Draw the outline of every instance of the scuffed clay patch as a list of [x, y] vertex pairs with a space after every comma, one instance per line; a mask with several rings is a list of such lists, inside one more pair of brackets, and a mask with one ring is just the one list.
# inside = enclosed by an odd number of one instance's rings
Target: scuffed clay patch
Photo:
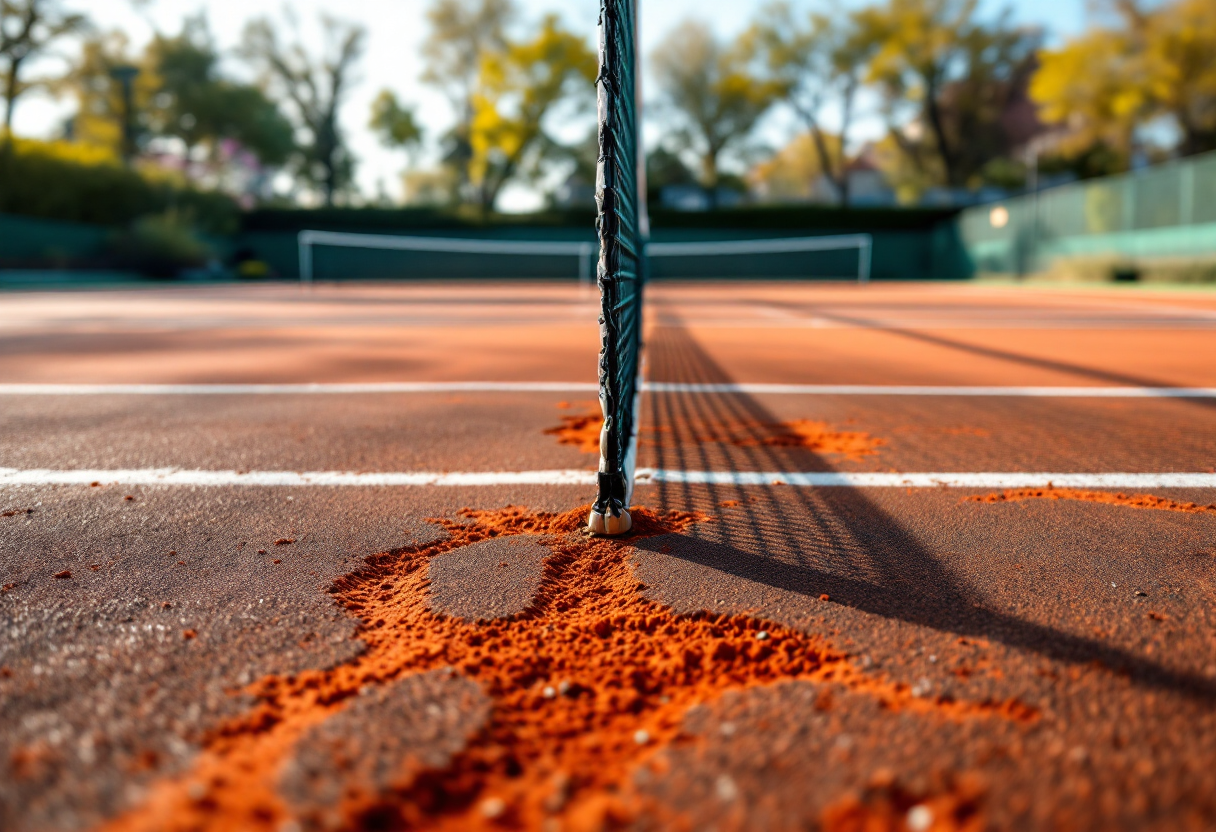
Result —
[[525, 536], [493, 538], [441, 554], [430, 560], [428, 567], [430, 605], [433, 612], [472, 621], [497, 619], [519, 614], [528, 608], [540, 587], [543, 576], [543, 564], [550, 551], [541, 544], [538, 536]]
[[279, 793], [309, 828], [330, 828], [334, 819], [341, 821], [343, 804], [364, 803], [391, 790], [410, 787], [419, 771], [444, 768], [489, 719], [491, 703], [478, 685], [446, 668], [404, 678], [379, 688], [368, 688], [343, 710], [303, 735], [284, 767], [279, 784]]

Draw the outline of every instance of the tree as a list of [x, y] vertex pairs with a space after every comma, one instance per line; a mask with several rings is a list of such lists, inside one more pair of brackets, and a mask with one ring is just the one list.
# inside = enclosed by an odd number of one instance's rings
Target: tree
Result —
[[1010, 133], [1007, 116], [1024, 94], [1035, 65], [1041, 32], [1012, 27], [1008, 9], [989, 26], [977, 16], [977, 0], [887, 0], [886, 5], [863, 8], [856, 15], [862, 38], [875, 46], [868, 79], [880, 85], [885, 93], [892, 137], [922, 174], [955, 188], [973, 185], [989, 162], [1009, 153], [1019, 141], [1030, 137]]
[[826, 179], [831, 185], [836, 199], [847, 193], [847, 179], [843, 192], [837, 179], [824, 168], [825, 150], [827, 159], [837, 160], [845, 157], [840, 137], [832, 133], [823, 132], [819, 137], [807, 132], [799, 135], [769, 158], [752, 167], [746, 178], [760, 198], [765, 201], [813, 200], [822, 197], [821, 182]]
[[402, 105], [391, 90], [383, 90], [373, 102], [369, 126], [386, 147], [406, 148], [416, 145], [422, 140], [423, 130], [416, 120], [413, 109]]
[[689, 19], [676, 27], [652, 53], [651, 59], [662, 101], [676, 113], [680, 126], [672, 138], [700, 158], [701, 182], [708, 192], [711, 207], [715, 206], [723, 153], [739, 146], [751, 133], [756, 123], [772, 105], [781, 91], [779, 85], [753, 74], [744, 44], [722, 45], [706, 25]]
[[661, 144], [646, 156], [646, 180], [648, 189], [652, 192], [661, 192], [663, 188], [677, 186], [694, 186], [697, 182], [697, 178], [680, 157], [680, 154]]
[[455, 171], [459, 188], [468, 188], [469, 164], [473, 155], [470, 138], [476, 106], [475, 99], [483, 79], [482, 66], [485, 56], [502, 53], [507, 47], [507, 27], [517, 14], [513, 0], [434, 0], [426, 14], [432, 30], [422, 50], [427, 65], [422, 80], [440, 89], [449, 97], [456, 116], [456, 123], [446, 137], [445, 163]]
[[1113, 24], [1087, 32], [1057, 50], [1045, 51], [1030, 90], [1047, 122], [1067, 125], [1069, 134], [1066, 144], [1076, 151], [1103, 144], [1129, 156], [1137, 128], [1162, 115], [1172, 120], [1180, 133], [1179, 149], [1184, 155], [1216, 148], [1216, 10], [1210, 0], [1179, 0], [1152, 7], [1129, 0], [1111, 0], [1107, 7], [1113, 14]]
[[1153, 100], [1158, 111], [1172, 117], [1179, 127], [1182, 137], [1179, 149], [1185, 155], [1216, 149], [1216, 5], [1208, 0], [1183, 0], [1154, 9], [1145, 16], [1145, 62], [1149, 69]]
[[483, 55], [477, 93], [473, 95], [473, 118], [469, 127], [470, 157], [467, 175], [483, 211], [492, 210], [504, 185], [521, 172], [524, 165], [530, 161], [535, 169], [540, 160], [538, 153], [556, 142], [545, 132], [545, 118], [561, 103], [570, 101], [590, 106], [595, 99], [592, 92], [597, 70], [596, 57], [581, 37], [562, 28], [557, 15], [545, 16], [535, 39], [508, 43], [503, 51]]
[[472, 118], [473, 98], [479, 87], [482, 58], [489, 54], [503, 51], [507, 44], [506, 27], [517, 14], [512, 0], [434, 0], [426, 15], [432, 29], [422, 51], [428, 65], [422, 79], [444, 90], [468, 123]]
[[47, 53], [52, 44], [65, 36], [83, 31], [88, 23], [85, 15], [67, 10], [60, 0], [0, 0], [0, 67], [3, 73], [3, 94], [5, 105], [4, 132], [7, 136], [11, 131], [14, 109], [19, 97], [38, 84], [24, 79], [23, 73], [30, 61]]
[[337, 197], [353, 180], [354, 161], [338, 125], [338, 114], [352, 84], [351, 72], [365, 51], [366, 29], [323, 15], [321, 21], [327, 42], [325, 55], [311, 56], [300, 42], [285, 44], [280, 40], [277, 27], [265, 18], [250, 22], [245, 29], [241, 53], [261, 70], [263, 88], [269, 93], [282, 95], [292, 105], [298, 128], [307, 138], [299, 147], [300, 161], [299, 172], [304, 179], [320, 188], [326, 206], [334, 206]]
[[59, 82], [58, 89], [70, 91], [77, 101], [76, 112], [70, 123], [70, 134], [76, 141], [108, 149], [117, 157], [123, 156], [130, 148], [125, 147], [124, 126], [126, 115], [121, 83], [115, 77], [116, 71], [124, 67], [138, 67], [140, 71], [132, 83], [133, 126], [137, 145], [141, 145], [148, 133], [151, 112], [160, 82], [145, 54], [142, 58], [132, 52], [126, 35], [116, 31], [89, 36], [83, 43], [79, 57], [66, 77]]
[[[408, 150], [421, 143], [423, 136], [423, 129], [416, 119], [412, 108], [402, 105], [391, 90], [386, 89], [381, 91], [372, 104], [369, 127], [385, 147]], [[415, 192], [406, 195], [417, 197], [417, 178], [411, 181], [415, 187], [407, 189]]]
[[180, 34], [172, 37], [158, 34], [149, 45], [144, 63], [157, 81], [151, 101], [151, 128], [157, 135], [178, 138], [184, 143], [187, 166], [193, 161], [196, 148], [202, 148], [209, 164], [217, 164], [221, 142], [232, 139], [267, 165], [281, 165], [289, 159], [295, 147], [292, 126], [260, 89], [254, 86], [235, 82], [222, 76], [219, 54], [204, 17], [186, 19]]
[[220, 146], [233, 141], [264, 164], [279, 165], [291, 158], [295, 145], [292, 126], [258, 88], [226, 79], [220, 72], [220, 58], [202, 18], [187, 19], [181, 32], [173, 37], [157, 33], [142, 54], [132, 54], [125, 34], [113, 32], [88, 38], [82, 45], [80, 56], [67, 77], [60, 82], [60, 89], [70, 91], [77, 100], [77, 111], [71, 122], [71, 136], [84, 143], [107, 148], [123, 156], [125, 107], [120, 83], [114, 77], [115, 70], [125, 66], [139, 69], [132, 83], [133, 120], [139, 147], [156, 138], [176, 138], [184, 144], [186, 175], [219, 174], [226, 160]]
[[[848, 142], [857, 95], [862, 86], [870, 57], [877, 45], [860, 28], [857, 14], [812, 12], [800, 19], [787, 2], [777, 2], [764, 8], [746, 36], [750, 49], [756, 53], [780, 89], [785, 102], [804, 124], [817, 156], [814, 178], [825, 177], [832, 185], [841, 204], [849, 203]], [[839, 127], [834, 136], [824, 127], [826, 112], [830, 107], [838, 113]]]

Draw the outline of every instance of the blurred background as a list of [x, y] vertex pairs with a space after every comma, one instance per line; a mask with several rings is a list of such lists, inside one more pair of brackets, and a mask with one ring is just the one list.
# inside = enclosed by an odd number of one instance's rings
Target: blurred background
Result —
[[[0, 283], [19, 285], [143, 279], [243, 280], [299, 277], [297, 234], [312, 229], [538, 240], [593, 239], [597, 4], [531, 0], [218, 0], [195, 4], [155, 0], [0, 0]], [[738, 3], [725, 0], [642, 2], [647, 182], [656, 240], [871, 233], [876, 279], [964, 278], [1216, 283], [1216, 5], [1209, 0], [1025, 0], [1013, 6], [975, 0]], [[329, 279], [458, 275], [445, 264], [407, 267], [349, 257], [319, 276]], [[520, 276], [546, 276], [522, 262]]]

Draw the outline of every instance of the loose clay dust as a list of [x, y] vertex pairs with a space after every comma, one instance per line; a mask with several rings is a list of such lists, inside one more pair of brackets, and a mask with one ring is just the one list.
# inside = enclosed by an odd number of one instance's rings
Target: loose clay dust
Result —
[[[839, 455], [853, 461], [876, 454], [887, 442], [866, 432], [839, 430], [824, 422], [809, 420], [798, 420], [777, 423], [735, 422], [724, 424], [710, 424], [693, 420], [689, 424], [689, 434], [676, 437], [675, 441], [691, 441], [701, 444], [713, 443], [745, 447], [797, 447], [820, 453]], [[588, 454], [598, 454], [603, 419], [598, 410], [588, 410], [584, 413], [562, 415], [560, 425], [543, 431], [547, 435], [556, 436], [559, 444], [573, 446]], [[642, 425], [642, 434], [654, 432], [659, 429]], [[563, 402], [558, 406], [567, 410], [571, 405]]]
[[[731, 689], [795, 678], [838, 685], [846, 692], [877, 697], [888, 710], [917, 712], [941, 719], [998, 718], [1033, 722], [1038, 713], [1017, 701], [971, 703], [913, 696], [908, 686], [859, 669], [819, 637], [742, 615], [679, 615], [645, 598], [629, 564], [630, 540], [592, 539], [582, 531], [587, 507], [556, 515], [511, 508], [495, 511], [462, 510], [463, 523], [441, 520], [451, 536], [443, 542], [372, 556], [360, 570], [336, 581], [330, 590], [339, 604], [363, 621], [359, 633], [367, 649], [351, 662], [333, 669], [265, 678], [246, 689], [259, 701], [249, 713], [215, 728], [191, 773], [157, 783], [141, 806], [109, 825], [109, 830], [279, 830], [294, 822], [305, 828], [469, 830], [502, 828], [583, 830], [615, 828], [652, 809], [629, 789], [630, 773], [679, 735], [682, 716], [691, 707]], [[286, 803], [277, 785], [298, 741], [369, 686], [381, 686], [410, 674], [444, 668], [475, 681], [494, 702], [489, 721], [447, 768], [404, 778], [396, 788], [369, 797], [355, 790], [325, 818], [304, 816]], [[532, 608], [512, 618], [476, 623], [434, 614], [427, 605], [427, 562], [435, 555], [491, 537], [517, 534], [546, 535], [551, 552]], [[677, 532], [710, 518], [696, 512], [658, 512], [636, 509], [633, 538]], [[864, 829], [897, 828], [877, 816]], [[940, 816], [936, 830], [963, 827]]]
[[1194, 503], [1177, 501], [1149, 494], [1128, 495], [1121, 493], [1102, 492], [1063, 488], [1048, 487], [1042, 488], [1010, 489], [999, 493], [966, 497], [965, 501], [987, 503], [1013, 502], [1036, 499], [1059, 500], [1072, 500], [1108, 504], [1143, 509], [1169, 511], [1196, 514], [1216, 514], [1216, 504], [1200, 505]]

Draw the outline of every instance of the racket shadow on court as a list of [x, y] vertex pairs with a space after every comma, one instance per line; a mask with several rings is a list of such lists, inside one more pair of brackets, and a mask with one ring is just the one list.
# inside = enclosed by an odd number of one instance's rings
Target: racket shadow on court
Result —
[[[1134, 684], [1174, 691], [1199, 700], [1216, 700], [1216, 682], [1195, 674], [1171, 668], [1127, 650], [988, 608], [913, 534], [858, 488], [805, 489], [779, 485], [747, 487], [658, 483], [656, 509], [701, 509], [717, 518], [694, 535], [646, 539], [634, 544], [639, 550], [660, 553], [806, 600], [828, 594], [831, 601], [860, 611], [955, 635], [984, 639], [1061, 662], [1079, 665], [1099, 664], [1128, 677]], [[765, 442], [765, 431], [780, 420], [749, 394], [650, 393], [643, 421], [650, 463], [659, 469], [753, 471], [831, 471], [835, 469], [824, 457], [805, 448], [774, 446]], [[733, 382], [676, 319], [659, 317], [647, 346], [651, 380], [693, 384], [727, 384]], [[698, 440], [698, 433], [714, 425], [731, 425], [738, 440], [728, 445]]]

